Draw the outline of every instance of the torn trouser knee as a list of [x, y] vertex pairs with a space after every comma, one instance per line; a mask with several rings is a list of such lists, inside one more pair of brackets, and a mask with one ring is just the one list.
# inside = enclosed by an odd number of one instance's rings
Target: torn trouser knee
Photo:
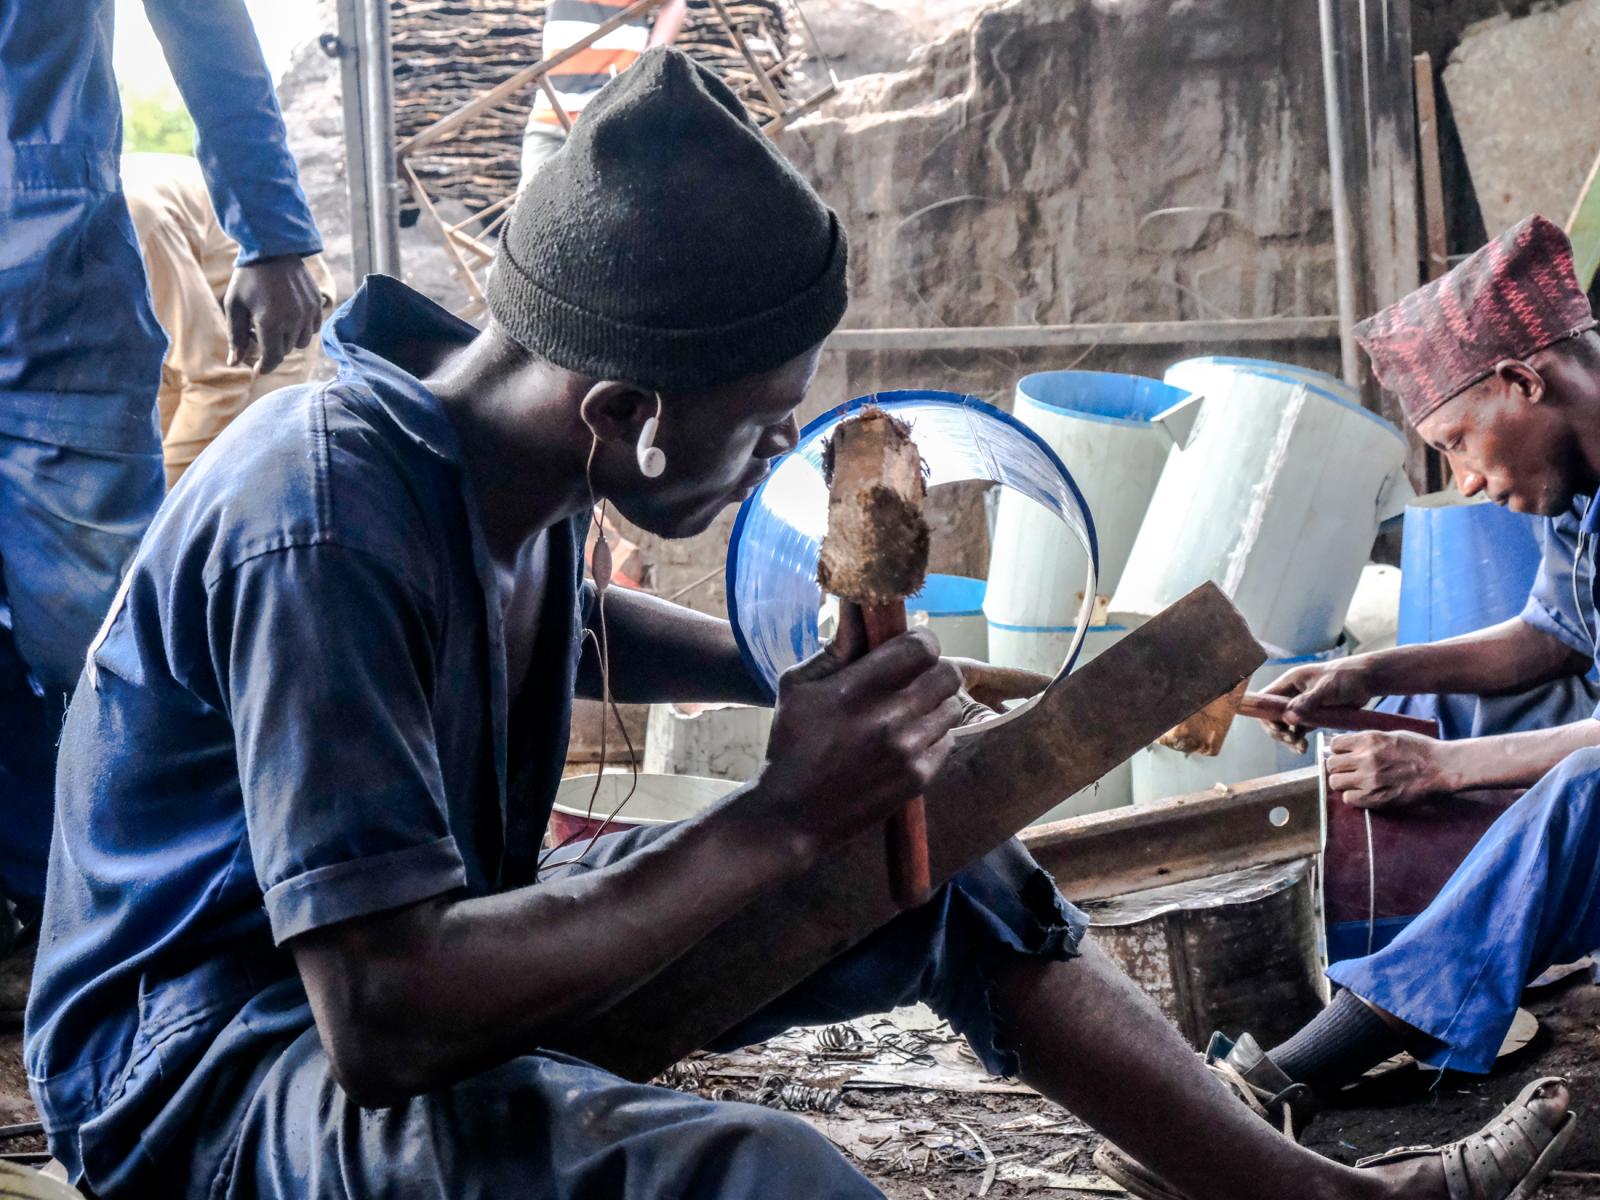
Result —
[[923, 1001], [963, 1034], [986, 1069], [999, 1076], [1018, 1073], [1017, 1053], [1003, 1043], [990, 991], [998, 970], [1020, 959], [1059, 961], [1076, 956], [1088, 919], [1059, 896], [1050, 877], [1017, 842], [1011, 840], [969, 866], [936, 891], [928, 903], [904, 913], [724, 1036], [716, 1045], [728, 1047], [758, 1042], [793, 1026], [831, 1023]]

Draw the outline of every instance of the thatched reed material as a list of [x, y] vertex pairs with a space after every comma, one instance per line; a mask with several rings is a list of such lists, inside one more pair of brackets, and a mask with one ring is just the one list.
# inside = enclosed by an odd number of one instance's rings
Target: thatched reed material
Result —
[[[545, 0], [391, 0], [397, 134], [402, 141], [478, 96], [540, 57]], [[501, 198], [516, 187], [523, 131], [537, 88], [533, 84], [504, 105], [481, 114], [448, 137], [423, 149], [410, 163], [435, 200], [457, 200], [476, 212]], [[800, 30], [789, 0], [728, 0], [726, 8], [784, 98], [804, 89], [797, 69], [805, 57], [798, 36]], [[774, 116], [745, 60], [707, 0], [689, 0], [689, 12], [677, 46], [713, 68], [741, 97], [759, 121]]]

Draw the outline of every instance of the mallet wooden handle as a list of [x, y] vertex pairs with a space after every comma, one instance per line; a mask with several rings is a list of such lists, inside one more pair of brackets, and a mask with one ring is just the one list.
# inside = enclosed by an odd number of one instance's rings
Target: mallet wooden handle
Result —
[[[1434, 720], [1347, 706], [1324, 706], [1316, 709], [1313, 715], [1303, 722], [1304, 727], [1386, 732], [1412, 732], [1435, 738], [1439, 736], [1438, 724]], [[1245, 693], [1239, 708], [1240, 715], [1274, 721], [1281, 720], [1291, 702], [1286, 698], [1276, 695], [1260, 693]]]
[[[890, 818], [887, 828], [887, 853], [891, 892], [897, 904], [904, 909], [923, 903], [932, 891], [924, 798], [918, 795], [907, 802], [904, 807]], [[860, 606], [869, 650], [907, 631], [905, 606], [902, 600], [886, 604]]]

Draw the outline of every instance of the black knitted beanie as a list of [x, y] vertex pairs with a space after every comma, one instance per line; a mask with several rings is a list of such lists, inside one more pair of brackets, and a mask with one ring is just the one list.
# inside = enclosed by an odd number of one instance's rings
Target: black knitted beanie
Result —
[[840, 221], [750, 119], [738, 99], [714, 74], [675, 49], [657, 47], [610, 82], [586, 108], [562, 149], [539, 170], [524, 190], [502, 238], [486, 294], [493, 317], [521, 344], [557, 365], [592, 378], [621, 380], [661, 390], [691, 390], [713, 386], [777, 367], [823, 340], [840, 321], [847, 303], [847, 243]]

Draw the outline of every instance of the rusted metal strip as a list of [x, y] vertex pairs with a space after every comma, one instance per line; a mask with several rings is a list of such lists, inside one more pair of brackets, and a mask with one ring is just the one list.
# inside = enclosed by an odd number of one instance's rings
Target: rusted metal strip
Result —
[[[925, 795], [931, 872], [935, 886], [1022, 829], [1063, 799], [1095, 781], [1171, 727], [1251, 674], [1266, 655], [1221, 591], [1208, 582], [1077, 671], [1052, 683], [1033, 703], [964, 735]], [[899, 910], [891, 895], [880, 830], [874, 827], [803, 876], [732, 916], [719, 930], [607, 1011], [552, 1044], [629, 1078], [646, 1079], [762, 1008], [894, 917]]]
[[1231, 786], [1225, 789], [1175, 797], [1149, 807], [1117, 809], [1031, 827], [1021, 833], [1021, 841], [1056, 880], [1063, 894], [1074, 900], [1097, 899], [1210, 876], [1250, 866], [1290, 861], [1318, 853], [1320, 837], [1319, 791], [1316, 767], [1309, 767]]

